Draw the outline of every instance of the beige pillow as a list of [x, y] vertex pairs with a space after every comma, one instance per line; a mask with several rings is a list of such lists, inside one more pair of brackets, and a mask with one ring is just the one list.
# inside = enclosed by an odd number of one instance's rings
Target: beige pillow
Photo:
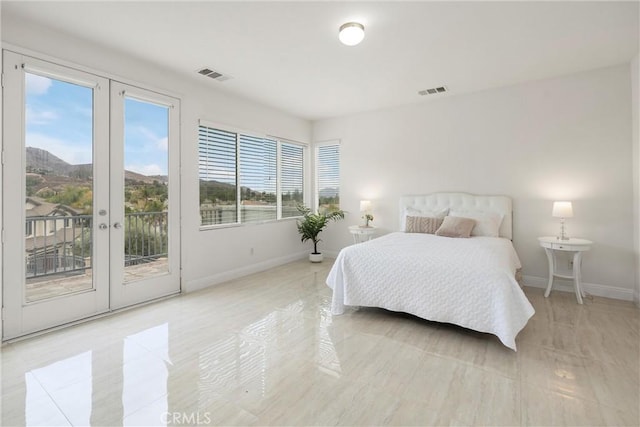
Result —
[[469, 218], [446, 216], [442, 224], [438, 229], [435, 234], [439, 236], [459, 238], [469, 238], [472, 230], [475, 224], [475, 220]]
[[414, 216], [406, 216], [406, 226], [405, 231], [408, 233], [421, 233], [434, 234], [442, 224], [443, 218], [428, 217]]
[[504, 215], [494, 212], [489, 212], [466, 210], [452, 210], [449, 212], [449, 216], [469, 218], [475, 220], [475, 225], [471, 233], [471, 236], [476, 236], [499, 237], [499, 231]]

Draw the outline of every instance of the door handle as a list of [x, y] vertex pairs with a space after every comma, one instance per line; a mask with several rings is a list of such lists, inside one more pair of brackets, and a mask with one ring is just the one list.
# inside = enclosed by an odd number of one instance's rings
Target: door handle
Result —
[[104, 230], [108, 229], [108, 228], [107, 224], [103, 223], [100, 223], [102, 224], [98, 224], [100, 225], [98, 226], [100, 230]]
[[117, 222], [113, 224], [113, 227], [116, 229], [120, 229], [122, 228], [122, 224], [118, 222]]

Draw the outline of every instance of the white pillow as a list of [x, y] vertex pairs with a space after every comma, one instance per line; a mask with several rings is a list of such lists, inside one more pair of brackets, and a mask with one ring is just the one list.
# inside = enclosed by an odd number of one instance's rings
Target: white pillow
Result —
[[416, 208], [410, 207], [405, 207], [401, 215], [401, 226], [400, 230], [405, 233], [406, 229], [406, 216], [421, 217], [430, 217], [442, 219], [447, 215], [449, 210], [448, 208], [431, 210], [433, 209], [427, 209], [421, 210]]
[[453, 210], [449, 212], [449, 216], [461, 217], [474, 219], [476, 223], [471, 233], [471, 236], [476, 236], [499, 237], [499, 231], [504, 215], [499, 213], [493, 212], [466, 210]]

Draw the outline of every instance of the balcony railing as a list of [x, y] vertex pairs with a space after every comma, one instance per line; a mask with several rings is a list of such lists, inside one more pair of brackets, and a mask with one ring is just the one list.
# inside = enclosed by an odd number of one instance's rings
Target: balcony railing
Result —
[[[26, 277], [30, 279], [61, 274], [83, 274], [92, 267], [92, 243], [93, 217], [89, 215], [77, 215], [75, 216], [50, 216], [30, 217], [26, 219], [25, 234]], [[152, 262], [168, 255], [168, 212], [142, 212], [140, 213], [127, 213], [123, 224], [124, 234], [124, 267]]]

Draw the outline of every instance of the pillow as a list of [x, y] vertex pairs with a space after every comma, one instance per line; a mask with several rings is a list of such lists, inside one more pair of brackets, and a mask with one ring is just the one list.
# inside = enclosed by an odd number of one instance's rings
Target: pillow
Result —
[[443, 220], [442, 218], [429, 217], [413, 216], [406, 216], [406, 225], [405, 232], [410, 233], [421, 233], [434, 234], [442, 224]]
[[476, 236], [499, 237], [499, 231], [504, 215], [496, 212], [491, 212], [467, 210], [452, 210], [448, 215], [456, 217], [470, 218], [475, 220], [475, 225], [471, 233], [471, 236]]
[[472, 229], [474, 228], [475, 223], [474, 219], [460, 217], [448, 216], [444, 218], [442, 225], [438, 229], [435, 234], [439, 236], [459, 238], [466, 238], [470, 237]]
[[443, 219], [447, 215], [449, 208], [439, 209], [426, 209], [422, 210], [412, 207], [404, 207], [401, 217], [401, 226], [400, 230], [405, 232], [406, 228], [406, 220], [407, 216], [422, 217], [427, 217], [438, 218]]

